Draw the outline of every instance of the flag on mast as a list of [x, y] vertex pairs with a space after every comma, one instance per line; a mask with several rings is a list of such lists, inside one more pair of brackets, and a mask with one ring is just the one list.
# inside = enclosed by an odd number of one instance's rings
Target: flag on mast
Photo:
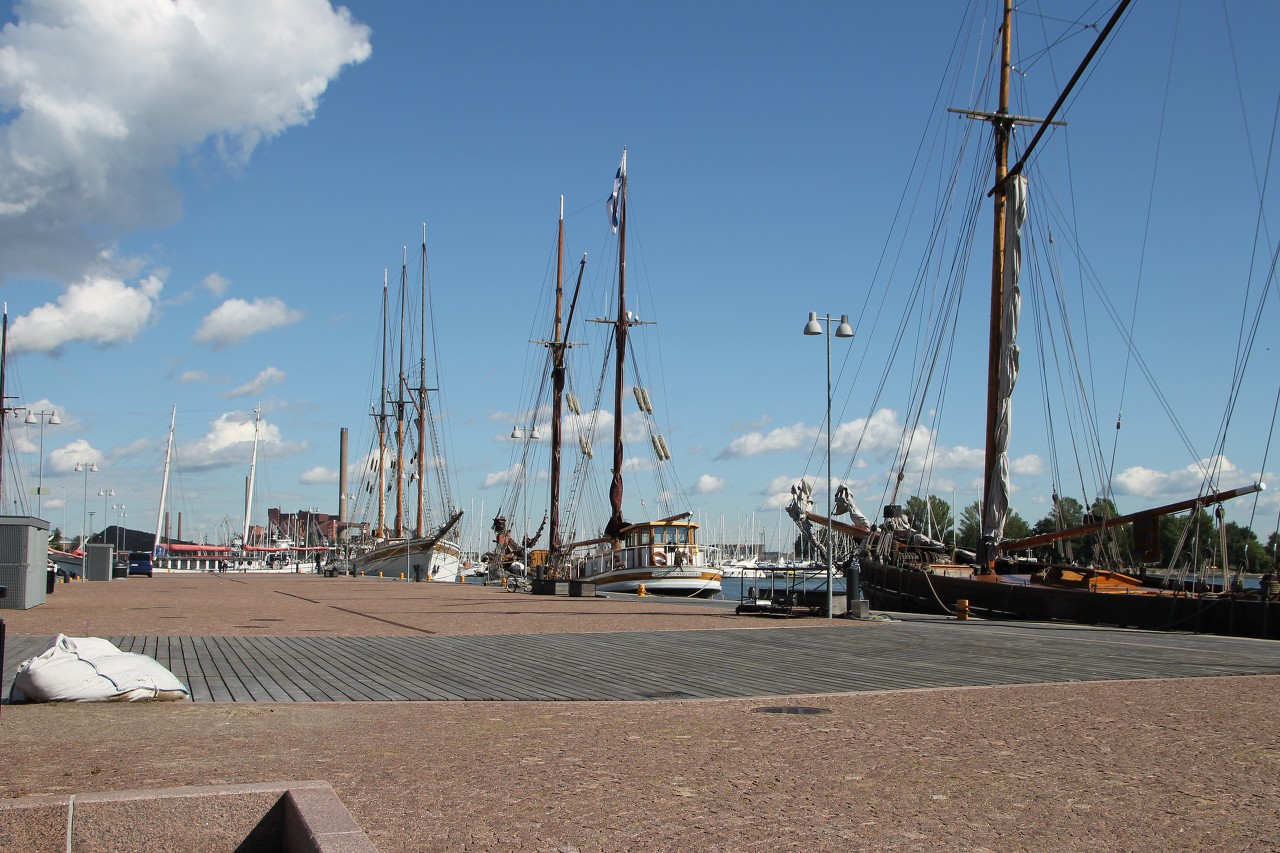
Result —
[[616, 173], [611, 195], [607, 203], [607, 210], [613, 233], [617, 232], [619, 224], [619, 203], [622, 181], [626, 174], [626, 149], [624, 148], [619, 166]]

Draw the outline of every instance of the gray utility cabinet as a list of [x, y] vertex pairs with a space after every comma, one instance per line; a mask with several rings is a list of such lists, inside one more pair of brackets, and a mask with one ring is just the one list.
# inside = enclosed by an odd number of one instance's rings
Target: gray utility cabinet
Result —
[[110, 581], [113, 576], [112, 566], [113, 562], [114, 547], [109, 544], [89, 544], [86, 549], [85, 580], [90, 581]]
[[49, 522], [29, 516], [0, 516], [0, 585], [8, 588], [7, 596], [0, 599], [0, 608], [26, 610], [45, 603], [48, 578], [48, 550]]

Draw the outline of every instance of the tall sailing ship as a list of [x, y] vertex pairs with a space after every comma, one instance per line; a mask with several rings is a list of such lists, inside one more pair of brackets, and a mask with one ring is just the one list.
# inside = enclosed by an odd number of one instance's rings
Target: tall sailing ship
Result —
[[[578, 304], [587, 258], [583, 256], [566, 318], [564, 311], [564, 229], [563, 200], [558, 228], [553, 312], [549, 339], [536, 342], [545, 347], [548, 357], [537, 381], [527, 415], [533, 422], [513, 430], [518, 456], [511, 468], [515, 475], [493, 523], [496, 545], [489, 562], [492, 573], [529, 571], [535, 591], [552, 592], [588, 589], [604, 592], [627, 592], [708, 598], [721, 592], [721, 574], [709, 550], [698, 541], [699, 525], [691, 519], [692, 512], [676, 506], [684, 495], [670, 469], [671, 454], [665, 438], [657, 429], [652, 397], [635, 370], [636, 359], [631, 359], [633, 383], [628, 393], [628, 339], [632, 327], [644, 324], [627, 308], [626, 265], [627, 194], [626, 154], [624, 150], [608, 205], [612, 232], [617, 235], [616, 301], [614, 317], [592, 320], [607, 332], [606, 360], [594, 398], [601, 401], [612, 373], [611, 462], [608, 519], [584, 539], [574, 534], [590, 523], [582, 506], [593, 472], [595, 427], [604, 419], [598, 406], [586, 415], [570, 389], [567, 353], [573, 345], [568, 338]], [[629, 521], [624, 517], [624, 417], [627, 398], [632, 396], [652, 453], [648, 465], [661, 482], [654, 497], [664, 512], [657, 520]], [[541, 433], [536, 422], [541, 414], [549, 423], [548, 505], [541, 524], [532, 533], [515, 530], [530, 482], [539, 475], [530, 465], [531, 449], [540, 445]], [[577, 461], [572, 470], [567, 499], [562, 496], [562, 462], [566, 431], [576, 435]]]
[[[1020, 364], [1017, 338], [1025, 280], [1024, 261], [1036, 264], [1029, 281], [1052, 277], [1059, 254], [1053, 245], [1032, 245], [1031, 239], [1046, 229], [1029, 218], [1030, 173], [1038, 140], [1057, 123], [1057, 113], [1129, 7], [1129, 0], [1120, 1], [1047, 117], [1029, 118], [1010, 112], [1014, 2], [1003, 0], [997, 49], [992, 52], [998, 98], [995, 112], [959, 108], [950, 112], [988, 124], [993, 132], [995, 175], [974, 172], [975, 203], [967, 208], [966, 224], [973, 222], [980, 196], [990, 196], [994, 208], [983, 486], [979, 507], [980, 537], [976, 551], [967, 552], [941, 540], [926, 526], [927, 518], [909, 518], [901, 490], [909, 473], [929, 470], [916, 459], [932, 455], [933, 446], [915, 447], [919, 414], [946, 395], [937, 389], [951, 371], [947, 362], [958, 325], [956, 307], [974, 231], [965, 228], [964, 243], [949, 259], [929, 258], [920, 268], [953, 272], [923, 335], [916, 372], [920, 380], [910, 410], [918, 421], [905, 427], [881, 514], [874, 521], [861, 516], [846, 491], [836, 497], [834, 515], [850, 512], [855, 520], [830, 522], [847, 546], [843, 561], [852, 595], [861, 587], [877, 609], [955, 612], [963, 607], [1001, 617], [1053, 619], [1151, 629], [1178, 630], [1280, 639], [1280, 603], [1267, 601], [1266, 591], [1243, 588], [1241, 566], [1228, 567], [1223, 502], [1261, 492], [1261, 481], [1220, 488], [1227, 419], [1222, 424], [1217, 455], [1198, 462], [1203, 476], [1199, 495], [1126, 515], [1114, 511], [1107, 477], [1091, 509], [1102, 509], [1065, 524], [1061, 482], [1055, 473], [1056, 530], [1009, 537], [1011, 403]], [[828, 517], [813, 512], [807, 485], [801, 483], [790, 511], [803, 531], [828, 523]], [[1176, 553], [1161, 553], [1161, 525], [1182, 524]], [[1045, 403], [1050, 432], [1069, 429], [1072, 420]], [[1019, 126], [1036, 130], [1011, 166], [1011, 152]], [[1036, 324], [1042, 323], [1055, 297], [1035, 294]], [[1072, 353], [1063, 363], [1080, 358], [1075, 343], [1065, 337], [1052, 343]], [[1106, 461], [1106, 453], [1076, 445], [1075, 454]], [[1088, 540], [1091, 558], [1078, 560], [1071, 548]], [[1066, 388], [1086, 389], [1087, 377], [1064, 381]], [[1237, 372], [1247, 360], [1247, 342], [1243, 342]], [[1203, 529], [1212, 510], [1216, 531]], [[1056, 282], [1048, 281], [1042, 290], [1054, 295]], [[1238, 394], [1240, 373], [1232, 381], [1231, 394]], [[949, 172], [958, 181], [962, 169]]]
[[429, 304], [426, 229], [424, 224], [417, 300], [413, 299], [405, 251], [395, 312], [390, 302], [387, 276], [384, 270], [380, 355], [380, 378], [372, 407], [372, 448], [363, 474], [358, 504], [369, 518], [370, 537], [353, 543], [349, 563], [354, 574], [448, 582], [458, 581], [462, 565], [461, 549], [455, 532], [463, 512], [454, 506], [441, 425], [434, 414], [430, 396], [440, 390], [430, 382], [440, 374], [439, 365], [430, 365], [427, 353], [436, 351], [429, 338]]

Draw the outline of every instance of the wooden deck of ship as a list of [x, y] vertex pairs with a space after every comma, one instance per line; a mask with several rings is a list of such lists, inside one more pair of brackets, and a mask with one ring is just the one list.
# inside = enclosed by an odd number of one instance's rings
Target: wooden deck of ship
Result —
[[[187, 684], [195, 702], [522, 701], [607, 701], [765, 697], [997, 685], [1269, 674], [1280, 674], [1280, 645], [1273, 642], [1200, 635], [1147, 632], [1045, 623], [982, 622], [907, 616], [844, 632], [817, 627], [470, 636], [109, 636], [123, 650], [149, 654]], [[46, 648], [51, 637], [8, 636], [4, 649], [3, 695], [6, 699], [17, 664]]]

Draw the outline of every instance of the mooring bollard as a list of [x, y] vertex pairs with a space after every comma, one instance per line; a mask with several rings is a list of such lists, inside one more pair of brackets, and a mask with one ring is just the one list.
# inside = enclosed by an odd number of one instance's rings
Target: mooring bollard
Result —
[[644, 584], [638, 584], [637, 595], [639, 596], [646, 596], [647, 592]]
[[956, 601], [956, 618], [961, 621], [966, 621], [969, 617], [969, 601], [966, 599], [961, 599]]

